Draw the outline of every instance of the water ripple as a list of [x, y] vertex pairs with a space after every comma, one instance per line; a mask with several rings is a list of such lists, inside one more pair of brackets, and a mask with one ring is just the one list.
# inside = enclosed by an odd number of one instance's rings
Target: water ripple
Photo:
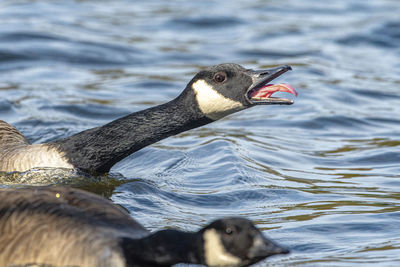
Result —
[[[75, 40], [60, 36], [47, 34], [30, 32], [30, 33], [21, 32], [15, 33], [0, 34], [1, 47], [7, 47], [7, 50], [3, 49], [0, 55], [0, 60], [5, 62], [10, 61], [35, 61], [39, 60], [67, 62], [71, 64], [108, 65], [124, 65], [133, 62], [137, 64], [143, 62], [142, 57], [143, 52], [136, 48], [126, 46], [86, 41]], [[11, 46], [9, 44], [18, 44]]]

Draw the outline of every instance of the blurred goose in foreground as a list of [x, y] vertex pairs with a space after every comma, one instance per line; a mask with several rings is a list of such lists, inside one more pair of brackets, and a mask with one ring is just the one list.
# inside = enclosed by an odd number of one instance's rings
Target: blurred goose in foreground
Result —
[[48, 186], [16, 189], [0, 189], [0, 266], [25, 266], [30, 263], [34, 266], [80, 266], [89, 267], [110, 266], [114, 267], [133, 266], [169, 266], [179, 263], [191, 263], [212, 266], [247, 266], [272, 255], [288, 253], [288, 250], [269, 240], [247, 219], [234, 217], [217, 220], [196, 232], [185, 232], [177, 230], [163, 230], [151, 233], [129, 216], [125, 210], [109, 201], [94, 194], [73, 188]]

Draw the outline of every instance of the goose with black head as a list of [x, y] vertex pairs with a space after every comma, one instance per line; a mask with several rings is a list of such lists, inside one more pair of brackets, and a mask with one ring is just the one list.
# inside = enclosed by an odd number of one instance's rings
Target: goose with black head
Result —
[[43, 144], [30, 144], [19, 131], [4, 121], [0, 121], [0, 171], [24, 171], [34, 168], [48, 167], [57, 168], [72, 168], [92, 174], [100, 174], [108, 172], [112, 166], [126, 157], [142, 148], [168, 137], [215, 121], [233, 113], [258, 105], [289, 105], [294, 102], [289, 99], [273, 97], [272, 94], [278, 91], [291, 93], [297, 95], [296, 91], [290, 86], [286, 84], [270, 84], [271, 81], [292, 68], [288, 66], [283, 66], [271, 69], [257, 71], [246, 69], [239, 65], [230, 63], [231, 64], [222, 64], [207, 68], [197, 73], [179, 96], [167, 103], [136, 112], [102, 126], [86, 130], [57, 141]]
[[288, 253], [287, 249], [266, 238], [249, 220], [236, 217], [217, 220], [197, 231], [189, 232], [171, 229], [150, 232], [130, 216], [126, 210], [99, 196], [82, 190], [58, 186], [0, 189], [0, 266], [71, 266], [94, 267], [132, 267], [169, 266], [179, 263], [191, 263], [212, 266], [247, 266], [274, 255]]

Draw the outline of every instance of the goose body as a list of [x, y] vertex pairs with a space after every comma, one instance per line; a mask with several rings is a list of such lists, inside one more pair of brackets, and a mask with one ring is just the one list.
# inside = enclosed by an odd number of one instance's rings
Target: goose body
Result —
[[288, 251], [264, 237], [260, 231], [248, 220], [241, 218], [228, 218], [217, 220], [196, 232], [184, 232], [176, 230], [163, 230], [151, 233], [137, 222], [122, 208], [105, 199], [91, 193], [67, 187], [53, 186], [15, 189], [0, 189], [0, 266], [25, 266], [29, 264], [36, 266], [82, 266], [89, 267], [168, 266], [178, 263], [192, 263], [213, 266], [247, 266], [272, 255], [288, 253]]
[[0, 120], [0, 171], [25, 171], [34, 168], [48, 167], [63, 168], [74, 168], [74, 166], [67, 161], [63, 152], [59, 151], [53, 146], [46, 144], [30, 144], [26, 138], [15, 128], [4, 121]]
[[30, 144], [15, 128], [3, 121], [0, 121], [0, 171], [24, 171], [39, 167], [73, 168], [93, 174], [99, 174], [108, 172], [112, 166], [124, 158], [146, 146], [168, 137], [212, 122], [232, 113], [260, 104], [292, 104], [293, 100], [271, 97], [274, 92], [283, 91], [298, 95], [293, 88], [284, 84], [272, 85], [268, 83], [290, 69], [289, 65], [273, 69], [258, 71], [246, 69], [236, 64], [220, 64], [201, 71], [190, 81], [184, 90], [178, 97], [167, 103], [137, 112], [111, 122], [103, 126], [89, 129], [58, 141], [42, 144]]

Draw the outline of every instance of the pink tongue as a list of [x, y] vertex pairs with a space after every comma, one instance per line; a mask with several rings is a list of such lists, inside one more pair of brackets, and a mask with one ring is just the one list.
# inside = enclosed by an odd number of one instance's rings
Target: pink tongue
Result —
[[296, 91], [293, 87], [288, 84], [282, 84], [269, 84], [264, 86], [257, 90], [252, 92], [250, 95], [251, 98], [267, 98], [271, 97], [272, 94], [279, 91], [280, 92], [287, 92], [292, 94], [296, 96], [298, 95]]

